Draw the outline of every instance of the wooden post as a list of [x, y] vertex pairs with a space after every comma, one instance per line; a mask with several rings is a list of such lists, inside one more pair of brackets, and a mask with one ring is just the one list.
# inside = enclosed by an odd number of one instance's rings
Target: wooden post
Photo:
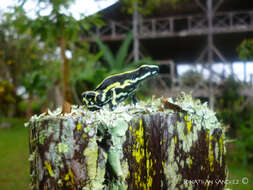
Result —
[[253, 74], [250, 74], [250, 85], [252, 88], [253, 84]]
[[202, 105], [199, 101], [193, 100], [191, 96], [183, 95], [174, 102], [170, 99], [155, 99], [149, 103], [144, 103], [133, 106], [125, 106], [119, 105], [114, 111], [110, 111], [107, 107], [99, 111], [91, 112], [82, 107], [73, 106], [70, 113], [65, 114], [59, 109], [53, 112], [49, 110], [45, 113], [31, 118], [28, 124], [30, 131], [30, 144], [31, 184], [32, 190], [98, 190], [102, 189], [139, 190], [149, 189], [151, 190], [198, 189], [220, 190], [224, 188], [226, 176], [225, 169], [225, 161], [224, 130], [215, 117], [215, 113], [208, 108], [206, 104]]
[[192, 16], [188, 16], [190, 17], [187, 17], [187, 21], [188, 29], [190, 32], [192, 29]]
[[208, 48], [208, 65], [210, 74], [209, 79], [209, 100], [210, 108], [213, 109], [214, 109], [214, 100], [215, 102], [214, 95], [214, 89], [212, 79], [211, 81], [212, 77], [211, 69], [214, 62], [213, 49], [213, 1], [211, 0], [207, 0], [207, 11], [208, 29], [208, 40], [207, 44]]
[[169, 24], [170, 28], [169, 32], [172, 33], [174, 32], [174, 19], [173, 18], [169, 18]]
[[152, 19], [151, 22], [151, 27], [152, 29], [151, 30], [153, 35], [157, 34], [156, 33], [156, 23], [155, 19]]
[[114, 21], [111, 21], [110, 24], [111, 30], [112, 34], [111, 32], [112, 37], [115, 37], [116, 35], [116, 25]]
[[244, 74], [244, 83], [247, 83], [247, 62], [245, 61], [243, 62]]
[[139, 61], [140, 54], [139, 49], [139, 39], [138, 34], [139, 20], [137, 6], [137, 1], [134, 1], [133, 4], [133, 21], [132, 19], [133, 27], [133, 35], [134, 41], [133, 45], [134, 57], [134, 61]]

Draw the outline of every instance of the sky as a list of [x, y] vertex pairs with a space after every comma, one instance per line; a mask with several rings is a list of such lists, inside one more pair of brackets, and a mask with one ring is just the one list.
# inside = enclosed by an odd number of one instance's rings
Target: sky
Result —
[[[70, 11], [63, 10], [72, 15], [74, 18], [79, 19], [82, 14], [86, 16], [94, 13], [115, 3], [118, 0], [75, 0], [75, 3], [72, 4], [69, 10]], [[31, 18], [35, 18], [36, 16], [35, 11], [38, 10], [39, 6], [38, 7], [37, 1], [31, 0], [27, 0], [27, 2], [25, 5], [25, 9]], [[5, 11], [7, 12], [11, 9], [7, 8], [14, 5], [20, 5], [19, 0], [0, 0], [0, 9]], [[48, 8], [43, 11], [41, 11], [41, 15], [47, 15], [51, 12], [50, 8]], [[39, 7], [45, 7], [45, 5], [41, 3]]]
[[[225, 72], [225, 77], [229, 77], [227, 76], [231, 75], [231, 65], [229, 64], [216, 63], [212, 65], [213, 72], [214, 71], [220, 74], [222, 74], [224, 69]], [[234, 62], [232, 66], [235, 74], [235, 77], [237, 80], [244, 81], [244, 66], [242, 62]], [[200, 64], [197, 64], [194, 68], [190, 65], [184, 64], [178, 66], [178, 74], [181, 75], [190, 70], [192, 70], [197, 71], [201, 73], [202, 67]], [[246, 63], [246, 81], [250, 82], [251, 74], [253, 78], [253, 62], [250, 62]], [[204, 69], [203, 72], [204, 78], [208, 80], [210, 72], [206, 69]], [[212, 77], [214, 80], [215, 81], [219, 81], [219, 77], [216, 76], [218, 75], [212, 75]]]
[[[69, 10], [61, 10], [66, 14], [70, 14], [77, 19], [80, 19], [82, 15], [83, 15], [87, 16], [107, 7], [118, 1], [116, 0], [75, 0], [75, 3], [73, 3]], [[30, 17], [35, 18], [36, 16], [36, 9], [38, 9], [38, 5], [35, 3], [38, 1], [31, 0], [27, 0], [27, 3], [25, 4], [25, 8], [27, 12]], [[244, 79], [244, 67], [242, 63], [233, 63], [233, 68], [237, 79], [243, 81]], [[0, 9], [6, 12], [7, 12], [11, 9], [7, 8], [14, 5], [18, 5], [18, 0], [0, 0]], [[223, 67], [225, 71], [225, 75], [228, 76], [231, 74], [231, 70], [229, 65], [215, 64], [212, 67], [214, 71], [215, 71], [219, 73], [223, 73]], [[250, 81], [251, 75], [253, 76], [253, 62], [246, 64], [246, 77], [247, 81]], [[182, 65], [178, 67], [179, 76], [180, 75], [181, 75], [188, 71], [193, 69], [191, 66], [187, 65]], [[41, 12], [40, 11], [41, 15], [47, 15], [51, 12], [50, 8], [48, 8]], [[204, 74], [205, 78], [209, 78], [209, 72], [206, 70], [204, 70]], [[198, 65], [197, 65], [195, 69], [196, 71], [200, 71], [202, 66]], [[41, 7], [45, 7], [45, 5], [41, 4], [40, 5]]]

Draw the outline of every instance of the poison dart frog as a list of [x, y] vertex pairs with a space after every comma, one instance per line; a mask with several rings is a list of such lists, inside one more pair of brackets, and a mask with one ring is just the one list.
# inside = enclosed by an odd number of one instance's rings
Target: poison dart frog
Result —
[[100, 83], [94, 91], [86, 91], [82, 93], [82, 102], [89, 110], [93, 111], [101, 109], [104, 105], [109, 104], [110, 109], [113, 110], [119, 103], [123, 101], [129, 97], [132, 97], [133, 104], [137, 104], [137, 98], [135, 92], [142, 81], [155, 75], [159, 72], [159, 67], [155, 65], [143, 65], [136, 69], [118, 74], [113, 75], [106, 78]]

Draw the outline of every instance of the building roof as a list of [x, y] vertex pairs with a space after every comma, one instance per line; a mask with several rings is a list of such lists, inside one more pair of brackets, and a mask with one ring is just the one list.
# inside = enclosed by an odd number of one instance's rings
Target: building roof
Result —
[[[198, 14], [203, 13], [203, 12], [200, 7], [196, 4], [194, 0], [189, 0], [186, 2], [174, 4], [167, 3], [163, 4], [151, 12], [153, 13], [145, 15], [145, 17], [161, 17], [176, 16], [181, 15]], [[104, 20], [120, 20], [129, 19], [130, 14], [127, 13], [126, 9], [126, 5], [120, 2], [116, 2], [116, 3], [104, 9], [99, 12]], [[223, 1], [220, 6], [219, 11], [223, 12], [224, 11], [236, 11], [253, 10], [253, 1], [251, 0], [223, 0]], [[204, 6], [206, 1], [206, 0], [200, 0], [200, 1]], [[218, 0], [212, 0], [217, 4]]]
[[[237, 48], [244, 39], [253, 38], [253, 0], [224, 0], [217, 12], [217, 16], [214, 18], [214, 25], [219, 27], [220, 23], [224, 28], [215, 28], [216, 33], [214, 35], [214, 44], [228, 61], [237, 61], [238, 57]], [[180, 29], [188, 25], [187, 20], [190, 17], [185, 17], [185, 20], [175, 22], [175, 28], [179, 28], [178, 32], [174, 30], [172, 35], [145, 35], [140, 32], [141, 49], [146, 55], [151, 57], [156, 60], [170, 59], [176, 62], [181, 62], [185, 63], [194, 62], [198, 57], [207, 44], [207, 35], [206, 28], [202, 30], [192, 30], [190, 33], [185, 30], [180, 31]], [[201, 15], [206, 18], [206, 13], [196, 4], [194, 0], [190, 0], [186, 3], [181, 3], [173, 6], [169, 4], [163, 5], [156, 9], [150, 15], [146, 15], [142, 18], [157, 18], [185, 16]], [[111, 20], [119, 22], [132, 19], [131, 15], [127, 14], [122, 3], [118, 2], [113, 5], [99, 12], [105, 21], [111, 21]], [[120, 45], [121, 41], [112, 38], [108, 38], [107, 44], [116, 50]], [[225, 16], [219, 16], [218, 13], [222, 12], [226, 12]], [[215, 61], [219, 63], [220, 59], [215, 55]], [[207, 0], [199, 0], [204, 4]], [[213, 0], [216, 5], [219, 0]], [[205, 22], [202, 27], [207, 27]], [[229, 18], [230, 14], [233, 17]]]

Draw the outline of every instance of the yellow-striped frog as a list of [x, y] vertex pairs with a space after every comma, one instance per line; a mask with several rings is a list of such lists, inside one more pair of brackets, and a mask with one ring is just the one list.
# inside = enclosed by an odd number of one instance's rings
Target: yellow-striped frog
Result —
[[101, 109], [105, 104], [109, 104], [110, 109], [113, 110], [119, 103], [123, 101], [129, 97], [132, 97], [133, 104], [137, 104], [137, 98], [135, 92], [139, 85], [142, 81], [155, 75], [159, 72], [159, 67], [156, 65], [143, 65], [136, 69], [118, 74], [113, 75], [106, 78], [100, 83], [94, 91], [86, 91], [82, 93], [82, 102], [89, 110], [93, 111]]

